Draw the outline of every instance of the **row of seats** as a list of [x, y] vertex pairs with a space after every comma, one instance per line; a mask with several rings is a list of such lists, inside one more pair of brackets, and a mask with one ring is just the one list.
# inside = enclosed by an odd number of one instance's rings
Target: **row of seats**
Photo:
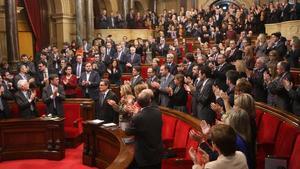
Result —
[[[257, 136], [257, 153], [256, 157], [257, 169], [261, 169], [265, 168], [265, 158], [282, 158], [287, 159], [289, 169], [300, 169], [300, 163], [298, 160], [300, 159], [300, 118], [290, 114], [274, 108], [262, 103], [256, 103], [256, 122], [258, 131]], [[163, 113], [162, 117], [163, 121], [162, 136], [163, 141], [166, 152], [172, 152], [172, 155], [176, 158], [168, 158], [163, 160], [162, 165], [164, 169], [170, 169], [168, 168], [176, 169], [191, 168], [192, 164], [193, 164], [188, 153], [190, 147], [193, 146], [195, 149], [199, 143], [189, 138], [189, 131], [193, 129], [200, 130], [194, 125], [199, 125], [199, 120], [195, 120], [192, 116], [187, 120], [182, 120], [189, 115], [165, 108], [161, 109]]]
[[293, 116], [288, 114], [287, 112], [283, 112], [262, 104], [258, 103], [256, 107], [256, 121], [258, 130], [257, 137], [257, 154], [256, 158], [257, 164], [257, 169], [263, 169], [265, 166], [265, 159], [269, 156], [276, 158], [286, 158], [288, 161], [288, 169], [300, 169], [300, 162], [296, 160], [300, 158], [300, 122], [299, 118]]
[[[82, 124], [82, 120], [83, 120], [81, 116], [82, 111], [81, 104], [77, 103], [72, 103], [68, 102], [63, 104], [65, 116], [64, 125], [64, 129], [67, 147], [75, 147], [81, 143], [81, 136], [83, 131]], [[18, 107], [16, 103], [12, 102], [10, 102], [9, 107], [10, 105], [11, 114], [12, 118], [20, 118], [20, 112]], [[43, 102], [39, 101], [38, 101], [36, 105], [39, 115], [40, 116], [42, 116], [46, 114], [46, 106]]]
[[[162, 168], [165, 169], [175, 168], [176, 169], [181, 169], [192, 168], [193, 163], [190, 158], [188, 151], [189, 151], [190, 147], [195, 147], [193, 148], [197, 149], [198, 143], [194, 140], [189, 137], [189, 133], [194, 127], [190, 124], [184, 121], [177, 117], [168, 114], [163, 110], [162, 118], [163, 122], [162, 133], [162, 137], [164, 145], [165, 154], [167, 158], [163, 159], [162, 164]], [[201, 121], [197, 120], [195, 121], [199, 122]], [[192, 118], [194, 117], [189, 117]]]

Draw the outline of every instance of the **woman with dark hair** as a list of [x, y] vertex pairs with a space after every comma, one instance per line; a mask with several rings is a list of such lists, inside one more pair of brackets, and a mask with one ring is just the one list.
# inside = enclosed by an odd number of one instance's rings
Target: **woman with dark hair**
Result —
[[77, 81], [76, 75], [72, 74], [72, 69], [71, 65], [67, 65], [64, 70], [64, 74], [65, 75], [61, 76], [60, 82], [63, 86], [65, 91], [65, 94], [67, 98], [72, 98], [76, 97], [76, 93]]
[[170, 105], [171, 105], [173, 109], [178, 110], [182, 112], [187, 112], [186, 108], [187, 98], [187, 92], [184, 87], [184, 75], [180, 74], [176, 74], [174, 78], [174, 84], [175, 84], [171, 89]]
[[114, 59], [112, 62], [112, 63], [110, 67], [110, 68], [107, 69], [107, 71], [109, 75], [109, 79], [112, 85], [113, 84], [120, 85], [121, 83], [121, 73], [119, 69], [119, 65], [118, 61]]

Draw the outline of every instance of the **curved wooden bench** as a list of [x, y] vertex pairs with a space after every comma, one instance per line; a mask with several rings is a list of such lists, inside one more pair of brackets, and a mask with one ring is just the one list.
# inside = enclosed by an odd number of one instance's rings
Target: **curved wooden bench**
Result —
[[116, 169], [126, 169], [130, 165], [134, 158], [134, 144], [125, 144], [122, 139], [128, 137], [121, 129], [117, 128], [103, 128], [96, 124], [90, 123], [86, 121], [83, 123], [84, 131], [84, 141], [83, 160], [83, 164], [90, 166], [95, 166], [99, 168]]

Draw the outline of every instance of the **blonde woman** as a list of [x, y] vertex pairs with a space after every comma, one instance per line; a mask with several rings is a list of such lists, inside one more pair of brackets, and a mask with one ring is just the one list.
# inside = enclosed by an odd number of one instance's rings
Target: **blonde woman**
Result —
[[253, 51], [253, 47], [251, 45], [247, 45], [246, 47], [245, 45], [244, 52], [243, 60], [245, 60], [246, 67], [251, 70], [253, 70], [255, 63], [255, 59]]

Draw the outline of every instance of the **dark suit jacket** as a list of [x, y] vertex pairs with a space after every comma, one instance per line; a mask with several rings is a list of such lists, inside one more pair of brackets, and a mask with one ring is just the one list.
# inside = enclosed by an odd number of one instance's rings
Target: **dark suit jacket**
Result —
[[268, 93], [268, 95], [273, 95], [277, 98], [274, 99], [274, 103], [271, 103], [272, 106], [278, 107], [284, 110], [290, 110], [289, 103], [289, 97], [288, 92], [287, 92], [282, 84], [282, 80], [285, 79], [289, 79], [287, 80], [291, 81], [291, 76], [289, 72], [287, 72], [283, 74], [279, 76], [278, 76], [272, 81], [267, 85]]
[[[16, 103], [18, 104], [19, 110], [22, 118], [30, 118], [38, 116], [37, 110], [36, 108], [35, 101], [32, 101], [30, 104], [29, 102], [25, 96], [22, 92], [22, 91], [18, 90], [15, 94]], [[33, 112], [31, 109], [31, 104], [33, 107]], [[31, 93], [29, 90], [29, 95], [30, 97]]]
[[[15, 89], [18, 89], [17, 85], [18, 81], [23, 79], [21, 75], [20, 74], [16, 74], [14, 77], [13, 81], [13, 85]], [[31, 78], [29, 74], [26, 74], [25, 76], [27, 80], [27, 81]]]
[[[63, 105], [63, 101], [65, 98], [65, 93], [63, 88], [60, 84], [58, 87], [58, 90], [59, 96], [54, 97], [56, 98], [52, 98], [49, 96], [53, 95], [53, 91], [52, 90], [51, 85], [46, 86], [48, 87], [44, 87], [42, 95], [43, 102], [45, 103], [47, 107], [46, 109], [48, 114], [59, 115], [57, 116], [63, 117], [64, 115]], [[54, 107], [54, 103], [55, 101], [55, 105]], [[56, 105], [56, 109], [55, 107]]]
[[133, 76], [130, 80], [131, 86], [133, 89], [136, 85], [144, 83], [143, 82], [143, 79], [140, 74], [134, 81], [134, 77]]
[[3, 85], [4, 89], [4, 93], [0, 96], [0, 98], [2, 102], [3, 107], [3, 111], [0, 110], [0, 119], [5, 118], [9, 118], [10, 116], [10, 112], [9, 107], [7, 101], [8, 100], [14, 99], [13, 98], [13, 97], [10, 91], [7, 89], [6, 85]]
[[[127, 62], [128, 58], [127, 60], [127, 54], [122, 51], [121, 53], [120, 51], [120, 54], [117, 52], [115, 54], [114, 58], [119, 59], [118, 62], [119, 60], [119, 69], [122, 71], [120, 72], [125, 72], [125, 70], [126, 66], [125, 66]], [[120, 57], [118, 56], [120, 55]]]
[[[204, 82], [202, 83], [201, 87], [197, 88], [196, 93], [197, 112], [197, 117], [202, 120], [204, 120], [209, 124], [211, 124], [215, 122], [215, 112], [211, 109], [210, 104], [215, 100], [214, 95], [212, 88], [213, 83], [214, 83], [213, 79], [208, 79], [208, 81], [204, 84], [203, 88], [202, 86]], [[202, 91], [201, 89], [202, 87]]]
[[144, 108], [135, 116], [133, 118], [131, 122], [131, 127], [125, 131], [129, 134], [133, 134], [135, 137], [135, 159], [139, 167], [153, 165], [161, 163], [162, 153], [163, 147], [161, 134], [162, 130], [162, 116], [160, 111], [157, 106], [149, 106]]
[[234, 70], [235, 68], [234, 66], [228, 63], [225, 63], [221, 68], [214, 71], [213, 74], [213, 75], [215, 79], [215, 84], [219, 86], [219, 88], [223, 90], [224, 91], [226, 91], [228, 87], [226, 84], [226, 72], [230, 70]]
[[186, 106], [187, 100], [187, 93], [183, 86], [182, 85], [178, 91], [176, 91], [176, 86], [174, 86], [172, 87], [173, 91], [173, 95], [172, 95], [170, 100], [170, 104], [172, 107], [175, 106]]
[[117, 26], [117, 22], [115, 21], [117, 21], [115, 17], [110, 17], [112, 16], [108, 17], [107, 18], [107, 28], [116, 28]]
[[98, 96], [95, 102], [96, 106], [96, 111], [95, 115], [96, 117], [94, 118], [104, 120], [106, 123], [111, 122], [118, 123], [118, 114], [107, 102], [107, 100], [115, 100], [113, 101], [118, 102], [118, 99], [115, 93], [110, 90], [105, 97], [103, 103], [103, 105], [101, 105], [101, 100], [100, 96]]
[[242, 51], [237, 48], [236, 48], [232, 55], [231, 55], [225, 60], [229, 63], [234, 62], [237, 60], [241, 60], [242, 58]]
[[166, 43], [161, 49], [160, 44], [158, 44], [158, 47], [156, 49], [159, 56], [166, 56], [167, 55], [169, 50], [169, 47]]
[[140, 66], [141, 62], [141, 56], [137, 54], [134, 55], [133, 60], [131, 60], [131, 54], [128, 54], [127, 57], [127, 63], [129, 63], [133, 66]]
[[114, 84], [121, 85], [121, 72], [118, 68], [114, 73], [111, 69], [111, 73], [109, 73], [109, 79], [111, 84]]
[[[99, 74], [95, 71], [92, 70], [88, 80], [90, 81], [90, 84], [87, 86], [83, 86], [82, 82], [87, 80], [87, 73], [85, 72], [84, 71], [79, 80], [79, 84], [82, 88], [82, 92], [84, 93], [86, 97], [93, 98], [91, 99], [96, 100], [98, 96], [98, 92], [97, 91], [99, 86], [100, 80]], [[86, 92], [87, 90], [87, 94]]]
[[175, 63], [171, 63], [171, 65], [167, 64], [168, 65], [170, 69], [170, 73], [174, 75], [176, 75], [177, 71], [177, 65]]
[[269, 48], [267, 48], [267, 53], [273, 50], [276, 50], [278, 53], [279, 55], [281, 60], [286, 54], [287, 52], [287, 47], [285, 46], [285, 42], [280, 40], [275, 44], [275, 45]]
[[289, 92], [289, 96], [291, 100], [292, 106], [292, 112], [298, 116], [300, 116], [300, 87], [299, 87], [295, 90], [291, 89]]
[[[77, 75], [76, 73], [77, 69], [77, 61], [76, 63], [72, 65], [72, 74]], [[81, 76], [84, 71], [84, 65], [82, 62], [81, 66], [82, 64], [81, 69]]]
[[264, 84], [263, 74], [266, 69], [264, 68], [260, 70], [256, 70], [255, 68], [253, 75], [249, 78], [249, 81], [252, 85], [252, 94], [255, 100], [261, 102], [267, 103], [267, 91]]
[[186, 76], [192, 77], [193, 73], [192, 72], [193, 67], [197, 64], [194, 62], [193, 61], [190, 65], [189, 67], [188, 65], [186, 72]]

